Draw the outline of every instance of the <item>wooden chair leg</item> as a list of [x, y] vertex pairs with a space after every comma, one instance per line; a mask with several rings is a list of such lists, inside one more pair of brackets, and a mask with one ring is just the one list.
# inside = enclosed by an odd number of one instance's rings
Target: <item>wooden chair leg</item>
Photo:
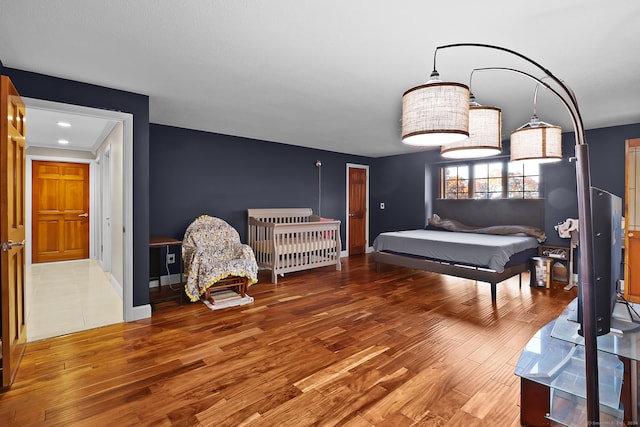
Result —
[[240, 293], [243, 298], [245, 297], [248, 283], [248, 279], [243, 277], [242, 282], [239, 286], [238, 285]]

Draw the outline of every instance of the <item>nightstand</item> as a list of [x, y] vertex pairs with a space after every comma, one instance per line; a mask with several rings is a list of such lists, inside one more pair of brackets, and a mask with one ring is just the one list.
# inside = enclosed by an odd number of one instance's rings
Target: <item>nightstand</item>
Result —
[[553, 259], [552, 260], [551, 275], [551, 280], [554, 281], [563, 283], [567, 285], [566, 289], [570, 289], [573, 285], [573, 251], [568, 247], [562, 246], [543, 245], [539, 246], [539, 256]]

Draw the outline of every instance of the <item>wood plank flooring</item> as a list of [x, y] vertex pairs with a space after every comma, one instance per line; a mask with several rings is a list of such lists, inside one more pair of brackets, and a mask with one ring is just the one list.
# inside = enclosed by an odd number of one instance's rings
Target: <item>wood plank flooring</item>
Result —
[[512, 373], [523, 346], [539, 328], [559, 315], [568, 302], [576, 296], [576, 289], [530, 289], [526, 273], [520, 290], [517, 276], [498, 285], [497, 304], [491, 305], [489, 284], [385, 265], [377, 274], [371, 254], [344, 259], [341, 273], [330, 267], [285, 275], [276, 287], [270, 283], [269, 272], [261, 272], [259, 283], [249, 288], [254, 304], [212, 312], [201, 303], [179, 305], [176, 301], [159, 304], [151, 319], [110, 326], [28, 344], [14, 387], [0, 396], [0, 426], [52, 425], [73, 426], [416, 426], [519, 426], [519, 379]]

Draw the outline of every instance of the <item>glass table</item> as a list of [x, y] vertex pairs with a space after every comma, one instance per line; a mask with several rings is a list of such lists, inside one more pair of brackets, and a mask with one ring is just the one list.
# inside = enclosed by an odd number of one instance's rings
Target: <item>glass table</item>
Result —
[[[578, 333], [580, 326], [576, 321], [577, 299], [568, 305], [560, 316], [540, 329], [530, 340], [521, 354], [515, 370], [516, 375], [521, 376], [522, 396], [530, 396], [525, 387], [535, 386], [547, 391], [543, 399], [549, 398], [548, 404], [542, 406], [548, 412], [537, 417], [537, 421], [531, 425], [547, 425], [549, 420], [568, 426], [580, 426], [587, 425], [586, 412], [586, 386], [584, 356], [584, 339]], [[601, 425], [637, 425], [638, 414], [637, 393], [638, 388], [637, 373], [637, 362], [640, 357], [640, 323], [631, 322], [631, 316], [623, 304], [617, 304], [612, 323], [612, 332], [598, 337], [598, 369]], [[521, 401], [521, 419], [533, 402]]]

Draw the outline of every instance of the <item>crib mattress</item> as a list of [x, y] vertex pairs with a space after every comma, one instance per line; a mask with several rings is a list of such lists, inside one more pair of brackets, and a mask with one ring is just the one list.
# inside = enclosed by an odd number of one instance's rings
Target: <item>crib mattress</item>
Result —
[[254, 242], [253, 247], [254, 251], [269, 254], [273, 254], [274, 248], [278, 255], [287, 255], [311, 252], [326, 250], [334, 250], [337, 246], [337, 241], [334, 239], [319, 238], [287, 238], [278, 240], [275, 246], [272, 240], [263, 240]]

